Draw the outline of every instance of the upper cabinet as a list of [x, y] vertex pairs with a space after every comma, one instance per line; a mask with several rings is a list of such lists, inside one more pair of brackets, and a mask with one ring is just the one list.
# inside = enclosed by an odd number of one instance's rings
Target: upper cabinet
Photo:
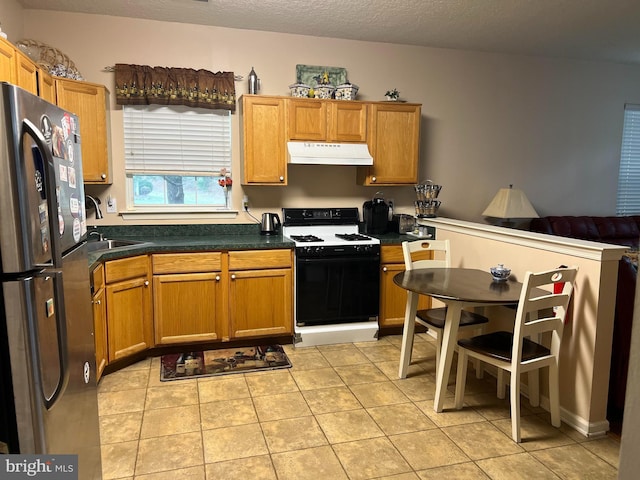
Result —
[[336, 143], [366, 143], [374, 160], [372, 167], [358, 167], [357, 182], [365, 186], [418, 184], [418, 171], [421, 116], [421, 105], [390, 102], [370, 102], [245, 95], [242, 99], [240, 108], [243, 137], [243, 146], [244, 184], [268, 185], [287, 185], [287, 141], [300, 141]]
[[28, 56], [21, 52], [20, 50], [16, 49], [15, 56], [16, 72], [15, 83], [21, 87], [35, 95], [38, 95], [38, 88], [37, 67]]
[[107, 123], [107, 89], [102, 85], [81, 81], [60, 78], [56, 78], [55, 82], [57, 103], [62, 108], [76, 114], [79, 118], [81, 140], [83, 173], [84, 183], [111, 184]]
[[39, 96], [45, 100], [55, 104], [56, 102], [56, 93], [55, 82], [54, 77], [39, 67], [37, 72], [38, 76], [38, 88]]
[[5, 82], [15, 83], [15, 64], [16, 50], [14, 46], [7, 41], [0, 38], [0, 81], [7, 81]]
[[286, 117], [285, 102], [283, 98], [246, 95], [241, 98], [240, 113], [242, 118], [243, 170], [243, 183], [250, 185], [287, 185], [287, 158], [285, 128], [285, 121]]
[[306, 99], [292, 98], [287, 100], [288, 110], [288, 140], [296, 140], [326, 142], [334, 143], [341, 142], [365, 142], [367, 138], [367, 104], [362, 102], [338, 101], [319, 101], [315, 99]]
[[419, 145], [421, 114], [421, 106], [417, 104], [389, 103], [374, 103], [370, 106], [368, 147], [374, 160], [372, 167], [359, 167], [357, 176], [358, 182], [364, 185], [401, 185], [418, 183]]

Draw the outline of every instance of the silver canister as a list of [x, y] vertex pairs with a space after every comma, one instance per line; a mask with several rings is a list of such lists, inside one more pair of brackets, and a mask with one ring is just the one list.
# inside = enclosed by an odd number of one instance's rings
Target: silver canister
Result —
[[251, 94], [257, 94], [259, 90], [259, 79], [254, 69], [254, 67], [252, 67], [248, 77], [248, 93]]

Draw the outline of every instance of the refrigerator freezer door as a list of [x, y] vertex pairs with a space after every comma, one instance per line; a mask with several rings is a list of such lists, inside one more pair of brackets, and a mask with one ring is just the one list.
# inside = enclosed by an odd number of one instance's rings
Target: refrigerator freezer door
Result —
[[2, 285], [4, 299], [12, 298], [11, 302], [4, 302], [15, 407], [20, 453], [79, 454], [79, 479], [101, 479], [101, 470], [94, 340], [86, 243], [64, 256], [62, 272], [45, 271], [21, 280], [5, 281]]

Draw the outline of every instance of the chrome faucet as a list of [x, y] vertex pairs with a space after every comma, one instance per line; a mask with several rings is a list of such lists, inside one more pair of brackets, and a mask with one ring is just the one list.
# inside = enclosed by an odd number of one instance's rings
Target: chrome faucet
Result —
[[89, 195], [85, 195], [85, 201], [90, 201], [92, 204], [95, 211], [95, 218], [98, 219], [102, 219], [103, 215], [101, 211], [99, 206], [101, 203], [99, 198], [95, 198]]
[[96, 241], [104, 241], [105, 239], [103, 233], [100, 232], [96, 230], [93, 230], [88, 233], [88, 240], [92, 236], [94, 235], [98, 237], [98, 240]]

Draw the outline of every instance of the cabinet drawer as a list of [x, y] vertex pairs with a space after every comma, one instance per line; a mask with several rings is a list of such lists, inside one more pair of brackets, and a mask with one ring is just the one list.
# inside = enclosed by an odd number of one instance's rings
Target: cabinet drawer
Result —
[[229, 270], [242, 270], [251, 269], [274, 268], [290, 268], [292, 264], [292, 251], [288, 249], [279, 249], [275, 250], [263, 250], [237, 251], [229, 252]]
[[382, 245], [381, 248], [381, 264], [401, 263], [404, 264], [403, 254], [401, 245]]
[[[386, 245], [381, 247], [381, 264], [390, 264], [397, 263], [404, 264], [404, 259], [401, 245]], [[429, 251], [422, 251], [412, 254], [412, 261], [433, 259], [433, 253]], [[428, 242], [428, 239], [423, 241]]]
[[205, 252], [201, 253], [187, 253], [165, 254], [152, 254], [153, 274], [186, 273], [207, 272], [220, 271], [222, 264], [222, 253], [218, 252]]
[[92, 291], [93, 293], [97, 292], [104, 287], [104, 268], [102, 264], [99, 264], [91, 273], [91, 277]]
[[133, 278], [146, 276], [148, 272], [148, 256], [144, 255], [145, 256], [140, 256], [109, 261], [105, 263], [105, 280], [107, 284]]

